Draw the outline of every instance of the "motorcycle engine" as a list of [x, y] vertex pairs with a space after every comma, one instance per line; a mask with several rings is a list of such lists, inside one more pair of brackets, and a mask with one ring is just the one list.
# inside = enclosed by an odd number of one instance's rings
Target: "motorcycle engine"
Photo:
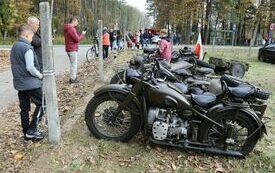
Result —
[[148, 125], [153, 128], [152, 129], [152, 134], [154, 138], [155, 139], [157, 140], [174, 139], [188, 138], [189, 125], [188, 121], [184, 121], [175, 113], [171, 113], [173, 112], [163, 109], [155, 108], [151, 108], [148, 113]]

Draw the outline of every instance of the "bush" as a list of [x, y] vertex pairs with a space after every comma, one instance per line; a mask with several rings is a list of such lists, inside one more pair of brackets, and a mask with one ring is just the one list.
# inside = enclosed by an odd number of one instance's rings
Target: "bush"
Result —
[[16, 38], [8, 38], [5, 40], [4, 41], [2, 37], [0, 40], [0, 45], [12, 45], [16, 40]]

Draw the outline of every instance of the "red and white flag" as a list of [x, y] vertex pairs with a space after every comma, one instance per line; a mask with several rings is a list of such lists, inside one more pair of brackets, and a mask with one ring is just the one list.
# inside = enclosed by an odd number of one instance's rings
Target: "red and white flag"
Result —
[[194, 49], [195, 54], [199, 60], [203, 60], [203, 48], [202, 43], [201, 34], [199, 31], [198, 39]]

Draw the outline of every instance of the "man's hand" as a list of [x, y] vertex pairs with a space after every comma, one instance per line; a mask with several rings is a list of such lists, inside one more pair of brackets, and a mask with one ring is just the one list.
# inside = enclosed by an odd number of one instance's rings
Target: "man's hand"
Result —
[[43, 75], [42, 73], [40, 76], [39, 74], [39, 79], [42, 80], [44, 76]]

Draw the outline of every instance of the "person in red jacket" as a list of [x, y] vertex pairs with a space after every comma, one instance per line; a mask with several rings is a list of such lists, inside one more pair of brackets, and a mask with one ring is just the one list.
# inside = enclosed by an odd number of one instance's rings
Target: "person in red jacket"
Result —
[[80, 82], [77, 79], [77, 62], [78, 56], [77, 58], [78, 51], [78, 47], [79, 43], [84, 37], [86, 33], [86, 31], [82, 31], [82, 33], [80, 34], [78, 34], [76, 28], [78, 24], [78, 21], [76, 17], [71, 17], [70, 19], [70, 23], [64, 25], [64, 30], [65, 44], [65, 48], [67, 53], [70, 60], [70, 83], [76, 83]]
[[168, 33], [166, 29], [161, 29], [160, 32], [160, 37], [161, 39], [159, 43], [159, 52], [160, 58], [161, 58], [167, 61], [168, 62], [170, 62], [172, 57], [172, 45], [170, 39], [168, 37]]

